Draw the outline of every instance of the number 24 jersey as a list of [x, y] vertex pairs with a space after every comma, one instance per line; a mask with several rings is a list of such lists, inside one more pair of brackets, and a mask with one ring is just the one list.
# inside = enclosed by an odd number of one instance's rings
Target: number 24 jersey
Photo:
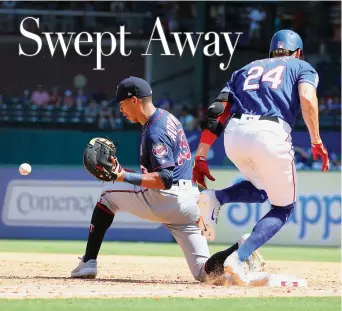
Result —
[[298, 87], [299, 83], [306, 82], [317, 88], [319, 78], [315, 69], [309, 63], [293, 57], [279, 57], [257, 60], [252, 62], [233, 73], [231, 79], [222, 91], [231, 91], [235, 94], [231, 112], [234, 113], [242, 113], [255, 115], [274, 116], [281, 118], [293, 127], [300, 109], [300, 103], [298, 91]]

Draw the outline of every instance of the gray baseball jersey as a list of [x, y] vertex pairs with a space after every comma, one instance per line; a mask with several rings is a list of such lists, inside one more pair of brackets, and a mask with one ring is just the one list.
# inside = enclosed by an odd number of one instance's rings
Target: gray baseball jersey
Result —
[[173, 168], [173, 187], [169, 190], [149, 189], [124, 183], [107, 184], [104, 188], [97, 204], [98, 207], [106, 207], [115, 214], [119, 212], [127, 212], [140, 218], [164, 224], [168, 228], [183, 251], [192, 274], [196, 280], [205, 281], [207, 276], [204, 267], [206, 261], [210, 256], [207, 242], [196, 223], [200, 216], [200, 211], [197, 203], [199, 194], [197, 186], [193, 185], [191, 179], [192, 174], [191, 159], [191, 153], [181, 124], [173, 115], [162, 109], [157, 109], [142, 129], [140, 152], [140, 164], [143, 172], [150, 172]]

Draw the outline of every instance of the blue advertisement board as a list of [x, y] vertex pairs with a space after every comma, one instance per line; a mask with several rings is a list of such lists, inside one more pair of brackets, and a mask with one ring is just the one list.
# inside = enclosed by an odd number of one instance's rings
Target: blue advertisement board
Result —
[[[0, 167], [0, 181], [1, 185], [0, 200], [0, 211], [1, 215], [0, 226], [0, 238], [19, 239], [87, 239], [92, 213], [103, 186], [101, 182], [95, 180], [87, 173], [83, 167], [43, 167], [34, 166], [32, 172], [29, 176], [20, 176], [17, 167]], [[117, 213], [111, 227], [107, 232], [104, 240], [166, 242], [173, 241], [173, 237], [163, 225], [143, 220], [126, 213]]]
[[[310, 171], [305, 172], [297, 172], [297, 200], [294, 211], [285, 225], [277, 235], [270, 240], [267, 244], [284, 245], [304, 245], [327, 246], [341, 246], [341, 172], [330, 172], [326, 173]], [[262, 204], [256, 203], [237, 203], [227, 204], [221, 207], [216, 230], [216, 242], [229, 244], [237, 241], [241, 235], [251, 232], [254, 226], [271, 208], [269, 200]], [[211, 173], [216, 178], [216, 182], [208, 182], [208, 187], [219, 189], [225, 188], [244, 179], [244, 177], [237, 171], [212, 170]]]

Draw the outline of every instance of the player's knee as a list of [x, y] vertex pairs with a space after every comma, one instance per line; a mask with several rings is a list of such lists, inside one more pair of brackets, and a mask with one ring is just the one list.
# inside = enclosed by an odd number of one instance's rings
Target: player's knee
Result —
[[196, 280], [203, 283], [204, 282], [206, 282], [207, 278], [207, 273], [205, 271], [205, 263], [203, 263], [203, 264], [192, 267], [191, 272], [195, 280]]
[[200, 282], [203, 283], [206, 281], [205, 275], [204, 277], [201, 273], [193, 273], [193, 276], [195, 280]]
[[287, 219], [290, 217], [295, 207], [296, 203], [297, 202], [294, 202], [290, 204], [285, 206], [281, 206], [273, 205], [272, 203], [272, 208], [282, 209], [283, 210], [285, 215], [286, 215]]
[[106, 230], [110, 227], [112, 223], [114, 218], [114, 214], [104, 205], [98, 202], [94, 210], [91, 222], [94, 228], [102, 228]]
[[244, 199], [254, 203], [264, 203], [268, 198], [266, 191], [257, 188], [254, 184], [249, 181], [245, 180], [244, 180], [239, 183], [236, 184], [236, 186], [245, 191], [241, 193], [245, 193], [245, 197]]

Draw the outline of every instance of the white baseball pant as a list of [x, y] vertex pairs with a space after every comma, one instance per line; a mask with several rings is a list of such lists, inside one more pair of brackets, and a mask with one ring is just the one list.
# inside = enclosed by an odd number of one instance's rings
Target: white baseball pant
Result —
[[294, 153], [292, 149], [291, 127], [284, 121], [278, 118], [278, 123], [273, 121], [265, 120], [259, 120], [259, 116], [242, 114], [240, 119], [232, 117], [224, 130], [224, 143], [226, 154], [229, 158], [239, 170], [256, 188], [265, 190], [272, 205], [280, 206], [286, 206], [296, 201], [296, 171], [294, 163]]

